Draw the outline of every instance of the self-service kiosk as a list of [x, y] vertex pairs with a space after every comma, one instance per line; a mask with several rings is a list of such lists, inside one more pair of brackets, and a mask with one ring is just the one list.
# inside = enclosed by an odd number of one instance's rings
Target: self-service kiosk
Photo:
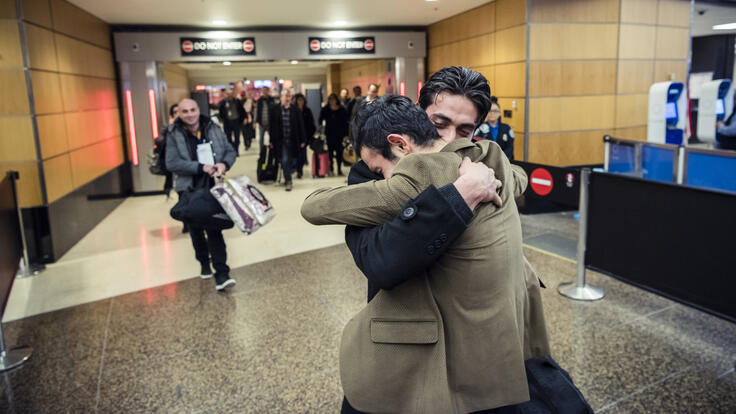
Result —
[[665, 144], [663, 143], [679, 145], [682, 144], [687, 118], [687, 99], [684, 84], [680, 82], [663, 82], [654, 84], [650, 87], [649, 96], [649, 108], [647, 142]]
[[716, 131], [716, 125], [718, 121], [725, 121], [729, 115], [733, 112], [734, 92], [731, 80], [728, 79], [712, 80], [702, 86], [701, 95], [699, 99], [698, 110], [697, 136], [699, 140], [715, 145], [718, 141]]

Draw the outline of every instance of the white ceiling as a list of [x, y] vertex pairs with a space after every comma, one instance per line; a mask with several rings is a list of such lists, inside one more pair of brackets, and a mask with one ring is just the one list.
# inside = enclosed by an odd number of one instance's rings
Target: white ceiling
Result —
[[694, 6], [692, 30], [691, 33], [693, 37], [723, 34], [735, 34], [736, 30], [713, 30], [712, 26], [720, 24], [732, 23], [736, 22], [736, 3], [732, 2], [719, 2], [717, 3], [696, 1]]
[[179, 63], [178, 65], [187, 70], [189, 78], [192, 84], [204, 83], [209, 85], [218, 84], [224, 84], [245, 78], [253, 80], [260, 79], [267, 79], [271, 80], [275, 77], [282, 79], [289, 79], [299, 82], [322, 81], [326, 78], [327, 66], [331, 63], [339, 63], [339, 61], [324, 62], [320, 61], [299, 62], [298, 64], [292, 64], [288, 61], [280, 61], [278, 62], [233, 62], [230, 66], [226, 66], [221, 63]]
[[68, 0], [76, 5], [111, 24], [160, 25], [173, 25], [213, 27], [213, 20], [223, 20], [227, 22], [226, 28], [270, 26], [291, 26], [333, 28], [350, 28], [376, 26], [424, 26], [490, 2], [486, 0], [439, 0], [430, 2], [425, 0], [158, 0]]

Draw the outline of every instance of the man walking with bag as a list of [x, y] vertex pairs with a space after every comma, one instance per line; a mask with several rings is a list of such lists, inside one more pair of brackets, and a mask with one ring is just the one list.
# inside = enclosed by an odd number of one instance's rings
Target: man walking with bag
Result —
[[[231, 168], [236, 159], [235, 151], [226, 138], [222, 130], [208, 117], [201, 115], [197, 103], [190, 99], [184, 99], [179, 104], [179, 115], [169, 136], [166, 148], [166, 168], [174, 174], [174, 189], [180, 194], [202, 187], [211, 188], [214, 184], [214, 176], [222, 175]], [[215, 271], [216, 290], [220, 291], [236, 283], [229, 276], [230, 269], [227, 265], [226, 245], [221, 230], [206, 228], [190, 225], [189, 231], [196, 257], [201, 266], [201, 278], [207, 279], [212, 277], [211, 264]]]

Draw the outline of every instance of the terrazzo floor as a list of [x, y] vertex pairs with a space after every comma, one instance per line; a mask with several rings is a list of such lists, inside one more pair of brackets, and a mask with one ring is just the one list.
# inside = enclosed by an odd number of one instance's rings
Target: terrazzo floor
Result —
[[[32, 359], [23, 367], [2, 375], [0, 412], [19, 413], [338, 413], [342, 395], [338, 373], [338, 345], [342, 326], [365, 303], [366, 283], [353, 263], [344, 244], [243, 266], [231, 272], [238, 283], [229, 293], [216, 293], [211, 280], [191, 279], [5, 323], [4, 327], [7, 344], [30, 344], [36, 348]], [[549, 287], [543, 295], [554, 358], [567, 369], [597, 413], [736, 413], [736, 325], [590, 271], [589, 282], [605, 290], [606, 298], [589, 304], [567, 300], [556, 293], [554, 287], [575, 275], [574, 262], [526, 248], [526, 254]]]

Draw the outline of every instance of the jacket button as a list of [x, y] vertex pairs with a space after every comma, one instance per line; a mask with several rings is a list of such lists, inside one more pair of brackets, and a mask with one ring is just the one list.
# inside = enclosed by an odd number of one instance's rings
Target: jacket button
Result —
[[429, 245], [426, 250], [429, 255], [433, 255], [435, 251], [434, 247], [435, 246]]
[[435, 240], [434, 243], [434, 245], [436, 249], [440, 249], [442, 245], [442, 242], [439, 240]]
[[447, 235], [444, 233], [442, 233], [439, 237], [440, 241], [443, 243], [447, 242], [448, 238], [447, 240]]
[[409, 206], [405, 208], [404, 208], [401, 213], [401, 218], [405, 221], [406, 221], [410, 220], [416, 216], [417, 212], [417, 208], [413, 206]]

